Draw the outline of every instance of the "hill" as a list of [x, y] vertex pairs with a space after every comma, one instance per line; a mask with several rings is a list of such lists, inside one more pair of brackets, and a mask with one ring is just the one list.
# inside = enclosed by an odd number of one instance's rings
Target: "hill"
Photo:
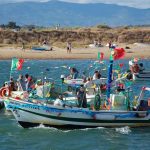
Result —
[[104, 4], [100, 3], [92, 4], [81, 4], [69, 3], [57, 1], [50, 1], [48, 2], [26, 2], [18, 3], [0, 4], [0, 24], [5, 24], [9, 22], [10, 21], [14, 21], [18, 23], [16, 24], [23, 25], [27, 25], [31, 24], [41, 26], [52, 26], [58, 24], [62, 26], [92, 26], [98, 24], [107, 24], [111, 26], [132, 25], [150, 24], [150, 9], [140, 9], [110, 4]]

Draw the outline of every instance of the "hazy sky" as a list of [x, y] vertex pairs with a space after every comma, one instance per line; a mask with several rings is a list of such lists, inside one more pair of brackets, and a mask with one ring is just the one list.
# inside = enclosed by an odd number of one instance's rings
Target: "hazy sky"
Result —
[[[81, 3], [94, 3], [98, 2], [105, 3], [122, 5], [134, 7], [139, 8], [150, 8], [150, 0], [59, 0], [62, 1], [68, 2]], [[30, 1], [43, 2], [50, 1], [48, 0], [0, 0], [0, 3], [15, 2]]]

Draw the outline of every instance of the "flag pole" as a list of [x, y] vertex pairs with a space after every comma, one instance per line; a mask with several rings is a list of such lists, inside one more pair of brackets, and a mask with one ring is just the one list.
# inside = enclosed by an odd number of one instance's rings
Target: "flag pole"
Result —
[[10, 70], [9, 79], [10, 80], [12, 76], [12, 71], [13, 61], [13, 57], [11, 61], [11, 66]]
[[124, 57], [125, 53], [125, 50], [122, 48], [117, 48], [113, 47], [115, 48], [110, 48], [111, 52], [109, 64], [108, 74], [107, 89], [107, 100], [108, 104], [110, 100], [111, 88], [112, 79], [113, 71], [113, 66], [114, 60], [120, 59]]
[[110, 49], [111, 51], [111, 53], [109, 61], [108, 74], [107, 87], [107, 95], [106, 93], [107, 99], [107, 103], [109, 103], [111, 91], [112, 75], [113, 71], [113, 61], [114, 63], [113, 53], [112, 55], [113, 51], [114, 50]]

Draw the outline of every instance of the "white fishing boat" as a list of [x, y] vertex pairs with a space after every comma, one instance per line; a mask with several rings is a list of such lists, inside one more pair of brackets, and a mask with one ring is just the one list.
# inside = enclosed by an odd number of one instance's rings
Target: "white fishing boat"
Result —
[[[81, 108], [69, 106], [54, 106], [53, 103], [47, 103], [36, 100], [20, 100], [13, 98], [7, 98], [9, 99], [4, 101], [7, 103], [7, 107], [11, 110], [17, 121], [21, 126], [25, 128], [37, 126], [41, 124], [48, 126], [50, 126], [60, 128], [83, 128], [92, 127], [90, 128], [99, 127], [117, 127], [126, 126], [135, 127], [150, 126], [150, 99], [146, 100], [143, 100], [143, 95], [144, 91], [150, 91], [150, 88], [143, 88], [141, 92], [135, 108], [127, 105], [127, 100], [125, 96], [117, 95], [112, 95], [111, 98], [111, 102], [109, 106], [109, 107], [104, 108], [100, 107], [101, 103], [96, 97], [96, 105], [95, 109], [91, 108], [92, 107], [86, 108]], [[120, 96], [122, 97], [117, 100], [117, 97], [121, 97]]]

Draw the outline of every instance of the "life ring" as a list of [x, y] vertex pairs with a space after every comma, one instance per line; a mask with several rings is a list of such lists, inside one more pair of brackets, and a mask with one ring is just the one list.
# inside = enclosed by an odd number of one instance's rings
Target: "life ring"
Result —
[[3, 97], [9, 97], [11, 95], [11, 91], [9, 87], [8, 88], [4, 87], [3, 86], [0, 90], [0, 96]]
[[94, 104], [94, 109], [98, 111], [99, 109], [100, 111], [101, 99], [99, 94], [98, 94], [95, 95]]
[[4, 92], [6, 92], [6, 88], [4, 87], [3, 86], [0, 90], [0, 97], [3, 97]]

